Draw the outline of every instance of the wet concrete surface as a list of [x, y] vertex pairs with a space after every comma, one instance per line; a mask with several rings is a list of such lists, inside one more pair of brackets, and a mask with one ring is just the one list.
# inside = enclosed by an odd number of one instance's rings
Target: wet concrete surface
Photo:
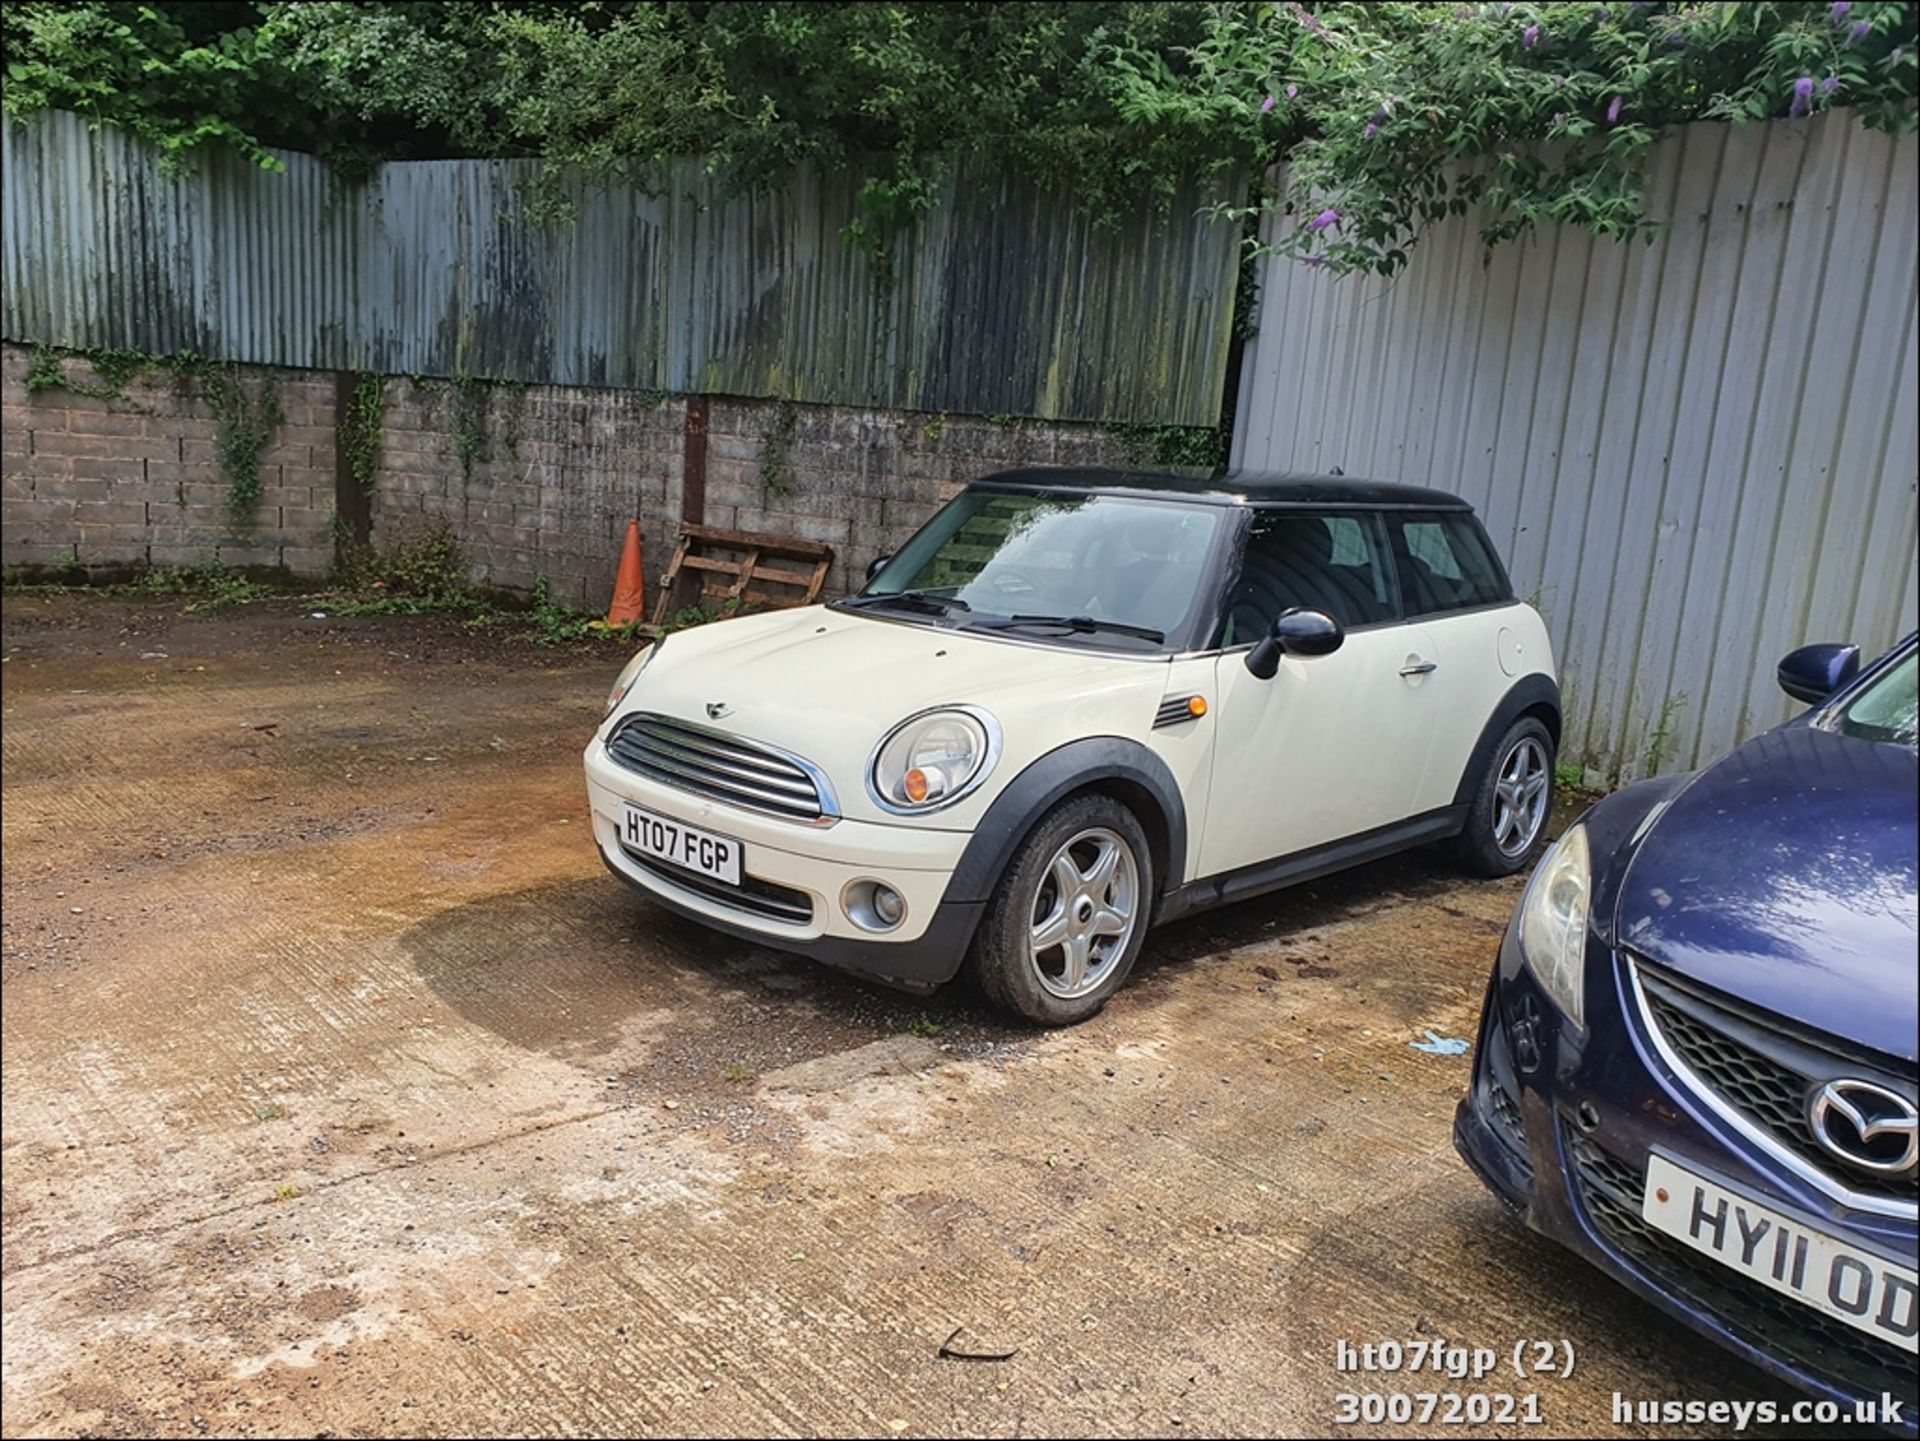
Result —
[[[669, 917], [607, 878], [588, 837], [578, 759], [618, 655], [537, 649], [430, 619], [316, 619], [292, 602], [187, 616], [178, 601], [20, 594], [4, 613], [4, 1425], [6, 1434], [1269, 1434], [1326, 1433], [1342, 1391], [1505, 1390], [1538, 1397], [1546, 1434], [1644, 1434], [1613, 1422], [1610, 1398], [1789, 1397], [1511, 1221], [1451, 1152], [1449, 1121], [1469, 1063], [1408, 1048], [1427, 1029], [1470, 1038], [1490, 959], [1520, 883], [1478, 883], [1421, 853], [1158, 931], [1129, 986], [1095, 1022], [1051, 1035], [1009, 1024], [957, 987], [926, 1000], [881, 991]], [[1436, 1337], [1508, 1351], [1521, 1338], [1571, 1339], [1578, 1362], [1571, 1379], [1464, 1383], [1338, 1374], [1336, 1343]], [[1350, 1427], [1357, 1435], [1457, 1431], [1436, 1425]]]

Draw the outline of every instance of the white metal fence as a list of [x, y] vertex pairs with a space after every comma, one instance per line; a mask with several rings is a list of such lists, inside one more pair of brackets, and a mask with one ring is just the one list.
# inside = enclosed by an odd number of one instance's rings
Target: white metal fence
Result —
[[1473, 215], [1434, 228], [1396, 279], [1333, 278], [1280, 258], [1268, 263], [1240, 392], [1233, 461], [1251, 469], [1329, 470], [1435, 486], [1469, 498], [1506, 556], [1518, 591], [1538, 604], [1551, 626], [1566, 700], [1565, 758], [1614, 779], [1706, 762], [1794, 710], [1772, 681], [1777, 656], [1808, 639], [1854, 639], [1871, 653], [1916, 625], [1916, 475], [1916, 140], [1868, 132], [1843, 113], [1801, 123], [1692, 126], [1656, 150], [1649, 194], [1654, 214], [1669, 222], [1651, 245], [1624, 246], [1565, 229], [1482, 254]]

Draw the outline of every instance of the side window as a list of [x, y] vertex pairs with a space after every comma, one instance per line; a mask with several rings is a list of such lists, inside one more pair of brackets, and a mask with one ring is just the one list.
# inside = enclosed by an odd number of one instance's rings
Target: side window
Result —
[[1275, 617], [1289, 608], [1321, 609], [1348, 627], [1395, 619], [1379, 522], [1372, 514], [1326, 514], [1276, 509], [1256, 511], [1252, 517], [1238, 576], [1229, 600], [1222, 644], [1228, 646], [1252, 643], [1267, 633]]
[[1436, 515], [1394, 516], [1387, 519], [1408, 616], [1419, 616], [1511, 601], [1511, 587], [1479, 524], [1466, 512]]

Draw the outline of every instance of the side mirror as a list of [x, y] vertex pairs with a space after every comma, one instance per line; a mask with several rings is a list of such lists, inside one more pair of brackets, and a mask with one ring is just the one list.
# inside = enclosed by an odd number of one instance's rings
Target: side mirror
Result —
[[1306, 657], [1324, 656], [1340, 648], [1344, 641], [1344, 629], [1339, 622], [1324, 612], [1297, 608], [1286, 611], [1276, 619], [1268, 637], [1259, 642], [1247, 656], [1247, 669], [1260, 680], [1271, 679], [1277, 672], [1281, 655], [1290, 654]]
[[874, 558], [869, 564], [866, 570], [866, 579], [869, 583], [877, 577], [891, 558], [890, 555], [881, 555]]
[[1791, 697], [1812, 704], [1819, 704], [1852, 681], [1859, 671], [1860, 651], [1858, 646], [1850, 644], [1820, 643], [1801, 647], [1787, 654], [1778, 664], [1776, 675], [1779, 687]]

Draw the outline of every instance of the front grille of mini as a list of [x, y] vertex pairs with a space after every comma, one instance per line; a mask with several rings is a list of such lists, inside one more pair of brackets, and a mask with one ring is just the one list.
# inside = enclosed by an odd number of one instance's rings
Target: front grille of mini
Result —
[[1920, 1399], [1911, 1356], [1889, 1342], [1873, 1337], [1721, 1264], [1652, 1226], [1643, 1216], [1644, 1170], [1583, 1137], [1567, 1134], [1576, 1199], [1604, 1240], [1668, 1290], [1674, 1291], [1750, 1342], [1861, 1397], [1889, 1391], [1911, 1410]]
[[1756, 1019], [1738, 1015], [1714, 1000], [1640, 965], [1637, 969], [1648, 1019], [1674, 1052], [1712, 1093], [1806, 1162], [1855, 1193], [1911, 1203], [1920, 1197], [1920, 1178], [1913, 1172], [1891, 1176], [1844, 1166], [1815, 1140], [1807, 1120], [1807, 1097], [1820, 1081], [1733, 1033], [1742, 1030], [1768, 1044], [1767, 1031], [1777, 1031], [1783, 1051], [1819, 1056], [1815, 1063], [1832, 1075], [1852, 1075], [1898, 1089], [1897, 1079], [1838, 1052], [1823, 1036], [1776, 1026], [1762, 1028]]
[[797, 925], [808, 925], [813, 917], [813, 899], [805, 892], [745, 874], [738, 886], [626, 849], [626, 856], [642, 870], [714, 903], [761, 918]]
[[624, 768], [668, 786], [734, 805], [800, 822], [817, 823], [832, 816], [831, 808], [812, 772], [789, 756], [762, 744], [652, 713], [637, 713], [623, 721], [606, 740], [608, 755]]

